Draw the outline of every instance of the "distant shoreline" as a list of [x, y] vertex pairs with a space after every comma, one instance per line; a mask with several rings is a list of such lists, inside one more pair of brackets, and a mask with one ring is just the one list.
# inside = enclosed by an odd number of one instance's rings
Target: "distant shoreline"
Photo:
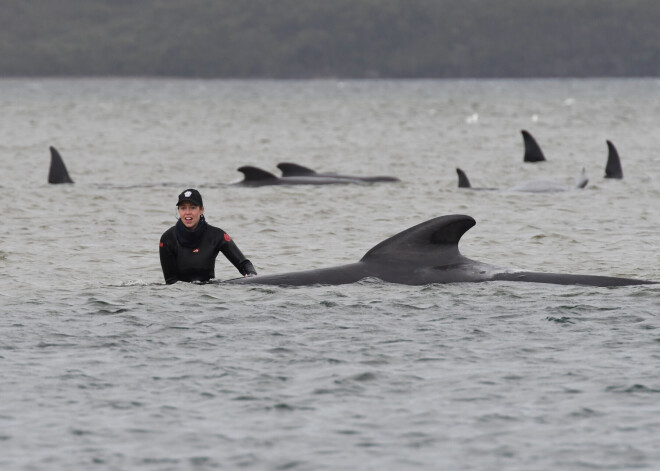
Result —
[[0, 77], [139, 77], [251, 79], [458, 79], [597, 78], [660, 77], [660, 3], [655, 0], [538, 0], [531, 2], [520, 0], [386, 0], [293, 0], [236, 2], [232, 0], [197, 0], [193, 5], [175, 0], [142, 0], [138, 2], [110, 0], [64, 0], [33, 7], [27, 2], [12, 2], [5, 6], [0, 21]]

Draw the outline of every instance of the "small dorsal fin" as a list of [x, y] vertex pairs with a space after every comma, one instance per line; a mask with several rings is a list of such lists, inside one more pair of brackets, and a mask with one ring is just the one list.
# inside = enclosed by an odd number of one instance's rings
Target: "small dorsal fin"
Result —
[[575, 185], [577, 189], [582, 189], [586, 187], [589, 181], [589, 180], [586, 174], [586, 169], [583, 167], [576, 181], [576, 185]]
[[623, 173], [619, 155], [617, 149], [611, 141], [607, 140], [606, 142], [608, 147], [608, 157], [606, 166], [605, 171], [605, 178], [623, 179]]
[[237, 170], [243, 173], [245, 177], [245, 181], [254, 181], [275, 180], [279, 179], [275, 175], [269, 172], [259, 168], [251, 166], [243, 166], [237, 169]]
[[59, 153], [54, 147], [50, 146], [51, 161], [50, 166], [48, 178], [48, 183], [54, 184], [67, 183], [74, 183], [70, 177], [67, 170], [62, 158]]
[[277, 166], [281, 171], [283, 177], [300, 176], [311, 176], [316, 174], [317, 172], [307, 167], [298, 164], [285, 162], [277, 164]]
[[459, 168], [455, 168], [458, 175], [458, 187], [461, 188], [471, 188], [471, 185], [469, 180], [467, 176], [463, 170]]
[[547, 161], [540, 147], [532, 135], [526, 130], [521, 131], [523, 137], [525, 150], [524, 157], [524, 162], [532, 162]]
[[449, 215], [435, 218], [410, 228], [383, 241], [375, 246], [365, 254], [361, 261], [371, 261], [383, 259], [389, 262], [403, 259], [407, 263], [418, 263], [422, 266], [439, 266], [457, 263], [463, 259], [458, 249], [458, 243], [464, 233], [476, 224], [475, 220], [471, 217], [466, 215]]

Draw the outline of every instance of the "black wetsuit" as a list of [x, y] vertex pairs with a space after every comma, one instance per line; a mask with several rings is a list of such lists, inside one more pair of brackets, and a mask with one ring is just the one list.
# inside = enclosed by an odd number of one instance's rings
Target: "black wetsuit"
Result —
[[171, 284], [181, 281], [207, 281], [215, 277], [214, 271], [215, 260], [219, 252], [223, 253], [228, 260], [235, 266], [242, 275], [257, 275], [256, 271], [251, 263], [241, 252], [230, 236], [220, 229], [210, 225], [202, 218], [196, 229], [192, 231], [187, 229], [180, 220], [162, 235], [160, 241], [160, 260], [166, 283]]

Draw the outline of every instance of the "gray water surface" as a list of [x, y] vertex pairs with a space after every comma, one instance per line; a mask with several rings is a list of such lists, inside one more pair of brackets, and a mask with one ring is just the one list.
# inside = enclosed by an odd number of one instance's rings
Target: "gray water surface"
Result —
[[[513, 470], [657, 469], [660, 458], [660, 288], [650, 285], [614, 289], [517, 283], [400, 286], [371, 279], [347, 286], [290, 288], [182, 284], [164, 286], [158, 258], [158, 237], [175, 222], [176, 195], [191, 185], [203, 192], [208, 222], [229, 232], [261, 274], [353, 263], [377, 243], [413, 225], [443, 214], [468, 213], [478, 221], [459, 244], [464, 256], [496, 265], [537, 271], [597, 274], [660, 280], [658, 261], [660, 210], [660, 80], [412, 81], [217, 81], [126, 79], [0, 80], [1, 127], [0, 326], [0, 467], [4, 470], [410, 469]], [[402, 182], [365, 185], [245, 188], [228, 185], [243, 178], [235, 169], [248, 163], [275, 172], [280, 161], [294, 161], [322, 171], [399, 176]], [[586, 189], [550, 194], [458, 190], [455, 167], [464, 168], [475, 186], [511, 187], [526, 180], [553, 179], [571, 186], [584, 166], [590, 181]], [[75, 185], [47, 185], [50, 144], [61, 151]], [[549, 160], [542, 164], [523, 164], [521, 128], [534, 134]], [[623, 161], [624, 180], [605, 180], [606, 138], [615, 142]], [[215, 270], [220, 280], [237, 276], [235, 269], [220, 255]]]

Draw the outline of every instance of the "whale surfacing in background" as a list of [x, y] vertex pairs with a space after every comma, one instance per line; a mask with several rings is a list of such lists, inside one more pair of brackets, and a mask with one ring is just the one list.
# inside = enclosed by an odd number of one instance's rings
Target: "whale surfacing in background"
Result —
[[469, 179], [464, 171], [460, 168], [455, 168], [458, 176], [458, 188], [465, 188], [474, 190], [485, 191], [495, 191], [499, 188], [489, 187], [472, 187]]
[[67, 183], [74, 183], [70, 177], [67, 170], [63, 160], [59, 153], [55, 148], [51, 146], [50, 149], [51, 156], [51, 160], [48, 178], [48, 183], [54, 184]]
[[[589, 181], [586, 175], [586, 171], [583, 167], [578, 177], [574, 186], [570, 187], [558, 182], [550, 180], [534, 180], [518, 184], [506, 190], [507, 191], [535, 193], [547, 193], [567, 191], [574, 189], [582, 189], [586, 187]], [[495, 188], [472, 187], [466, 174], [461, 168], [455, 168], [458, 175], [458, 188], [466, 188], [474, 190], [486, 191], [494, 191], [499, 189]]]
[[613, 143], [609, 140], [606, 141], [608, 148], [608, 156], [605, 171], [605, 178], [622, 179], [623, 177], [623, 173], [619, 155], [617, 150]]
[[524, 162], [534, 162], [547, 161], [540, 147], [533, 136], [526, 130], [521, 131], [523, 137], [525, 150], [524, 155]]
[[282, 177], [280, 178], [273, 174], [257, 167], [249, 166], [243, 166], [237, 169], [244, 174], [244, 180], [237, 183], [238, 185], [254, 187], [280, 185], [319, 185], [342, 184], [361, 184], [365, 182], [353, 179], [330, 177], [331, 176], [319, 177], [300, 176]]
[[396, 182], [400, 181], [398, 178], [390, 176], [355, 176], [338, 174], [329, 172], [319, 173], [307, 167], [295, 163], [283, 162], [276, 165], [281, 170], [283, 177], [297, 177], [301, 176], [318, 178], [319, 177], [346, 178], [346, 179], [357, 180], [365, 182]]
[[509, 270], [472, 260], [463, 256], [458, 249], [458, 244], [464, 233], [477, 223], [472, 217], [465, 215], [448, 215], [432, 219], [410, 228], [383, 241], [372, 248], [358, 262], [340, 266], [295, 272], [227, 280], [226, 283], [290, 286], [325, 285], [337, 285], [354, 283], [366, 278], [376, 278], [386, 282], [410, 285], [422, 285], [440, 283], [502, 281], [517, 281], [602, 287], [651, 284], [656, 282], [606, 276], [541, 273]]

